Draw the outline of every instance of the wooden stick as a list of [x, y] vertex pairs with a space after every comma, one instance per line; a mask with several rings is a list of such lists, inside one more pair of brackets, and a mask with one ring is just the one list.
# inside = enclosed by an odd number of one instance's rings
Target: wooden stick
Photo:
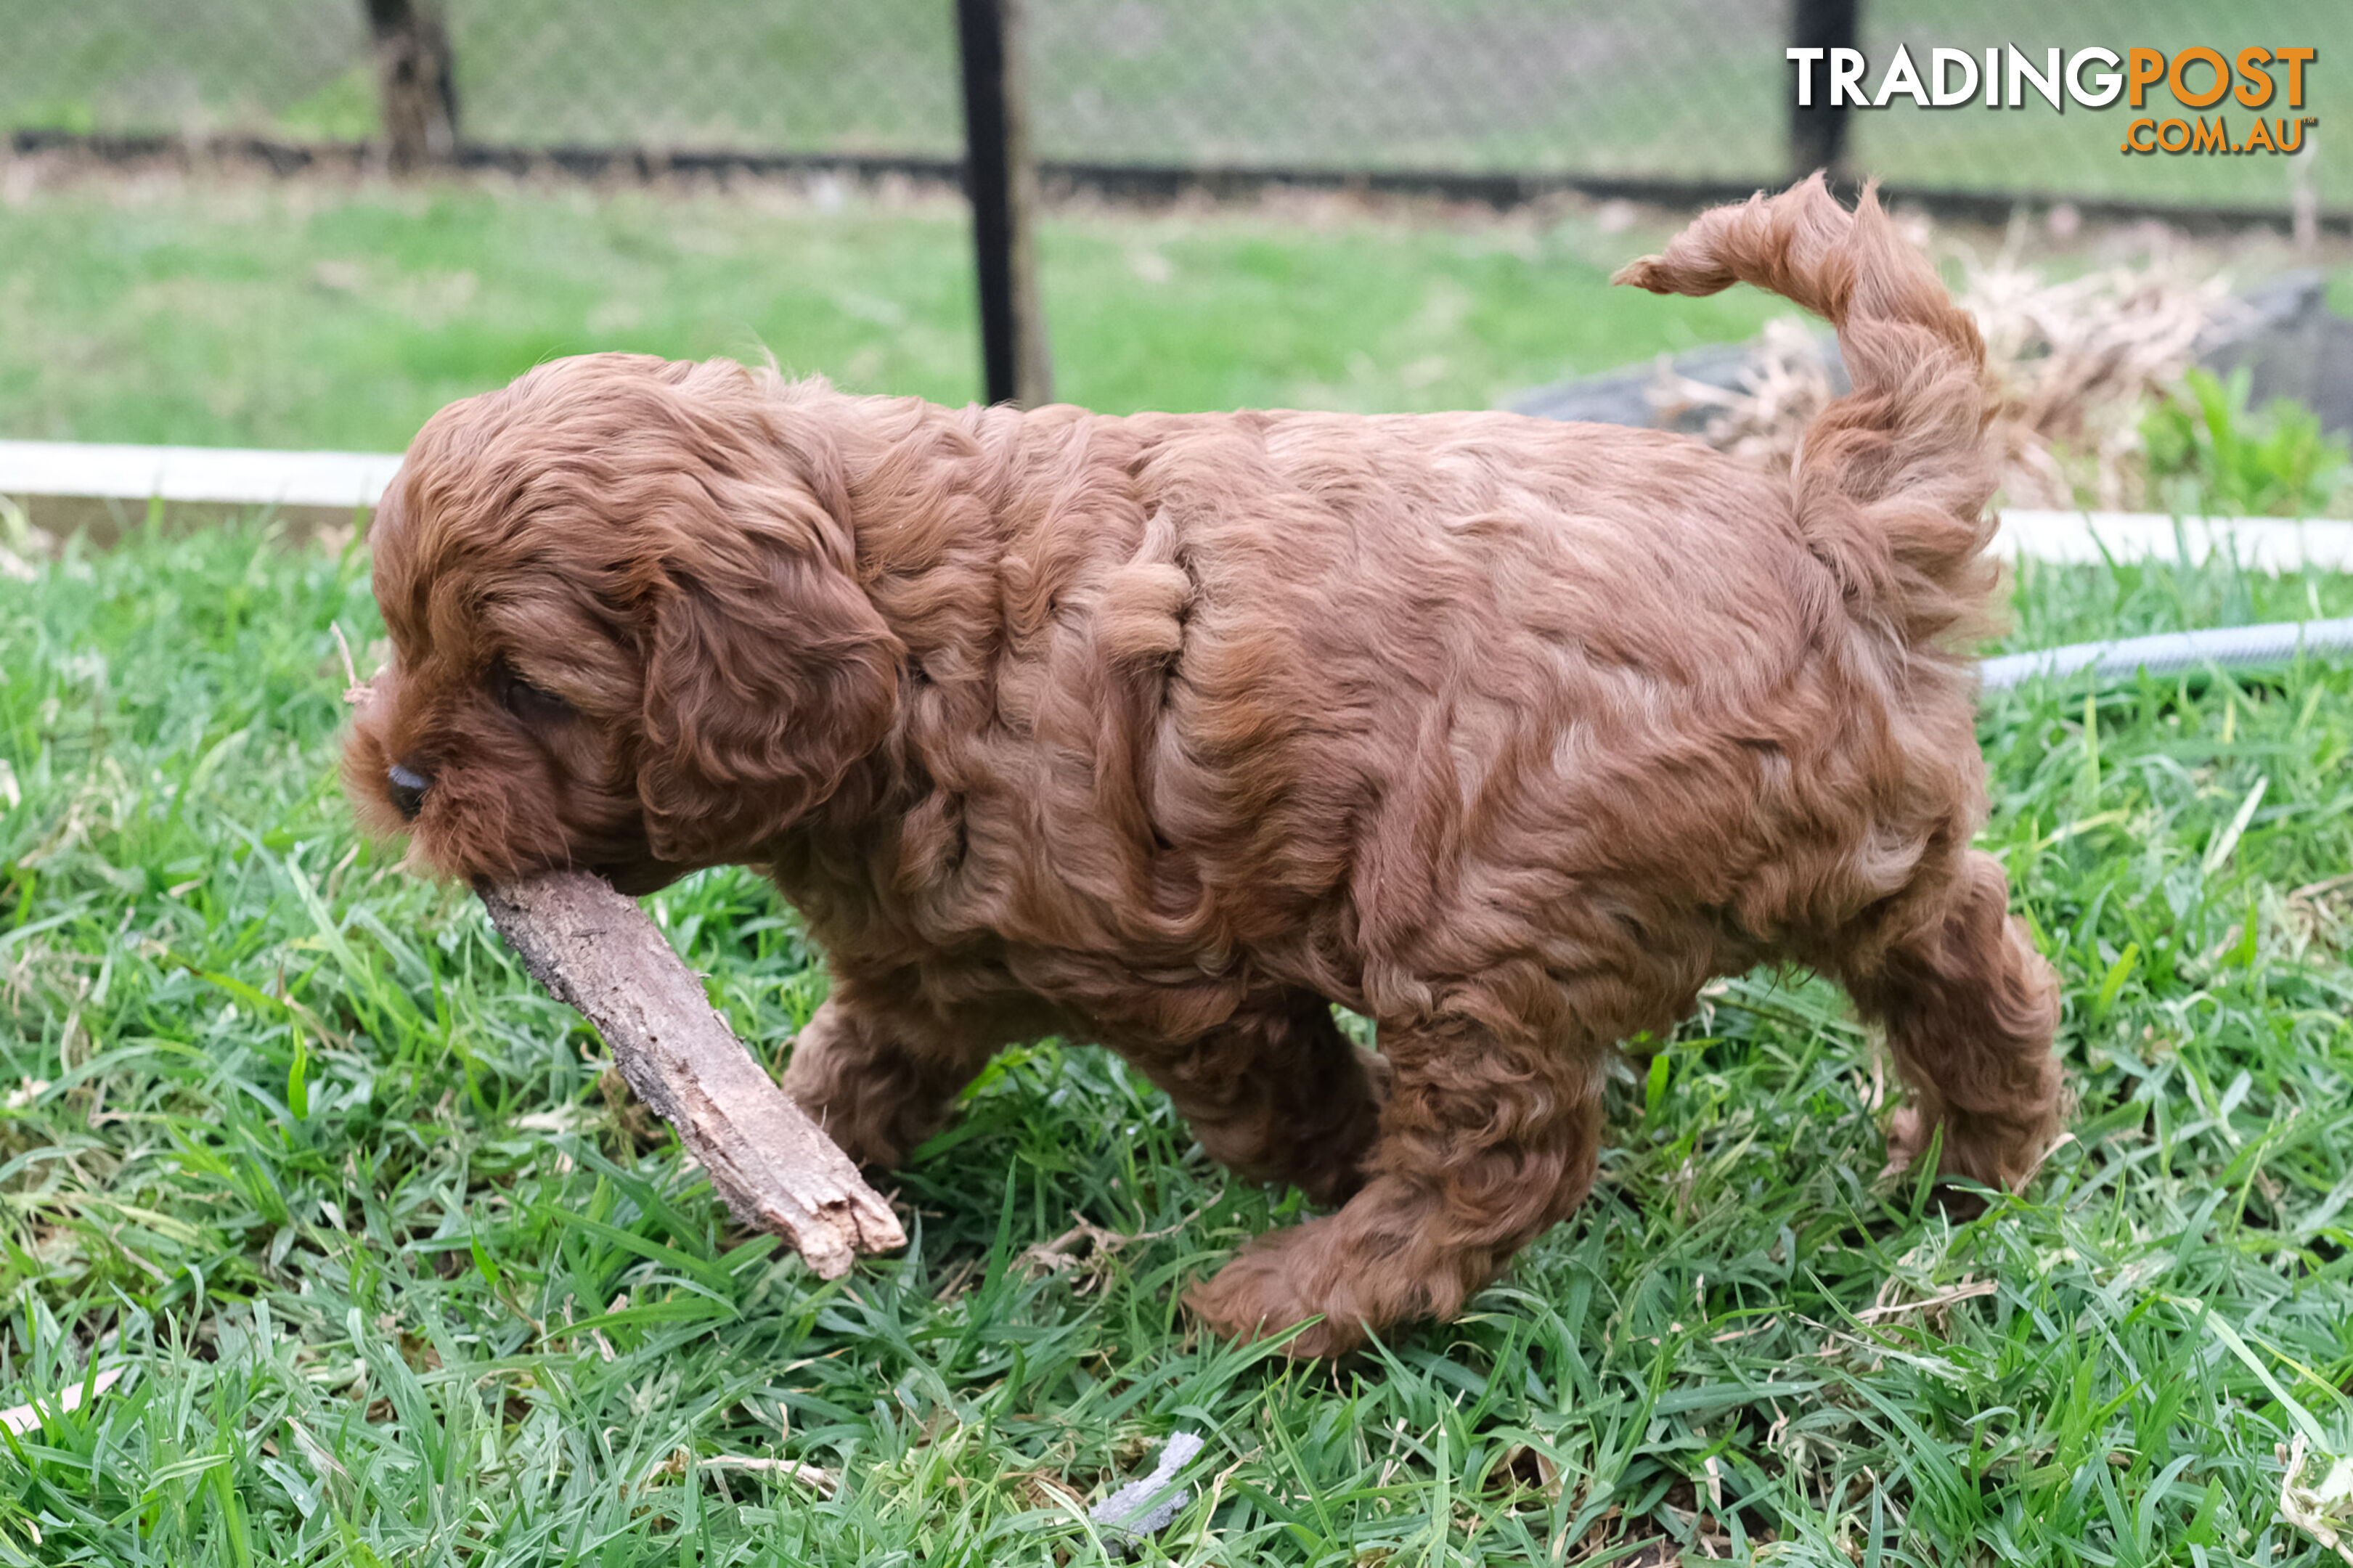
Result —
[[491, 918], [541, 985], [587, 1017], [604, 1037], [630, 1087], [675, 1129], [739, 1221], [782, 1236], [825, 1279], [845, 1275], [858, 1252], [877, 1253], [904, 1247], [906, 1237], [888, 1203], [865, 1184], [849, 1160], [755, 1062], [712, 1006], [699, 983], [637, 904], [592, 874], [563, 871], [477, 889]]

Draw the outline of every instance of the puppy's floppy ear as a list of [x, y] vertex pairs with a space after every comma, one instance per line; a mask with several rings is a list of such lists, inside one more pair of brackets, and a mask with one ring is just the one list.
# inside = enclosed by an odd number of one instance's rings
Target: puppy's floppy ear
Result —
[[639, 792], [652, 851], [665, 860], [717, 863], [747, 852], [830, 797], [851, 765], [882, 743], [896, 716], [902, 647], [857, 582], [846, 531], [797, 488], [729, 483], [707, 475], [655, 521], [663, 549], [647, 645]]

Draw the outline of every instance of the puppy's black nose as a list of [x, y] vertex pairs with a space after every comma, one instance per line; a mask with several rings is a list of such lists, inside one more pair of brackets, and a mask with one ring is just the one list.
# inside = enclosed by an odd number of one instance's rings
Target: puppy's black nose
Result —
[[430, 779], [401, 763], [396, 763], [387, 771], [388, 797], [406, 819], [413, 821], [420, 814]]

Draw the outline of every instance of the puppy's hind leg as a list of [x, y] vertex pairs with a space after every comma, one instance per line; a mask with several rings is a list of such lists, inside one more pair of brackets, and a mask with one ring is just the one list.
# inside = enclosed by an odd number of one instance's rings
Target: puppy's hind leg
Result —
[[1882, 1023], [1897, 1068], [1912, 1089], [1912, 1102], [1899, 1111], [1890, 1136], [1891, 1162], [1906, 1164], [1925, 1151], [1936, 1126], [1943, 1126], [1941, 1169], [1998, 1189], [2018, 1189], [2030, 1177], [2058, 1132], [2062, 1075], [2052, 1045], [2059, 1010], [2056, 976], [2007, 911], [2008, 886], [2002, 868], [1990, 856], [1972, 850], [1925, 910], [1910, 904], [1899, 934], [1843, 973], [1848, 989], [1865, 1017]]
[[843, 987], [821, 1005], [797, 1037], [782, 1086], [853, 1161], [863, 1166], [889, 1169], [944, 1123], [955, 1097], [994, 1054], [994, 1041], [956, 1036], [858, 1003], [854, 993]]
[[1337, 1214], [1260, 1237], [1213, 1279], [1194, 1289], [1187, 1302], [1211, 1328], [1232, 1338], [1273, 1334], [1314, 1316], [1324, 1320], [1290, 1342], [1293, 1355], [1329, 1355], [1357, 1348], [1367, 1335], [1415, 1319], [1452, 1317], [1471, 1293], [1494, 1278], [1514, 1252], [1574, 1210], [1595, 1180], [1601, 1126], [1598, 1042], [1552, 1043], [1456, 1021], [1419, 1031], [1383, 1029], [1383, 1047], [1394, 1075], [1365, 1185]]

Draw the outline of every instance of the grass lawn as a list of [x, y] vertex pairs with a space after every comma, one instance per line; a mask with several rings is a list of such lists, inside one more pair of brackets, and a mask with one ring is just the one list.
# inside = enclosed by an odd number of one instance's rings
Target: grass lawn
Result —
[[[1102, 1053], [1043, 1044], [1007, 1054], [898, 1180], [913, 1246], [830, 1285], [737, 1230], [662, 1131], [604, 1091], [599, 1042], [530, 984], [468, 895], [410, 879], [354, 836], [332, 774], [342, 683], [330, 626], [364, 647], [377, 631], [364, 548], [292, 551], [245, 525], [68, 556], [0, 589], [0, 1405], [46, 1397], [120, 1368], [113, 1386], [17, 1437], [0, 1459], [0, 1562], [58, 1563], [1055, 1563], [1104, 1560], [1081, 1514], [1177, 1431], [1206, 1437], [1185, 1506], [1146, 1561], [1362, 1564], [1743, 1559], [1803, 1563], [2321, 1563], [2329, 1554], [2274, 1519], [2284, 1442], [2353, 1454], [2353, 669], [2305, 666], [2258, 679], [2024, 690], [1985, 710], [1998, 850], [2068, 988], [2063, 1047], [2081, 1110], [2032, 1192], [1959, 1224], [1914, 1183], [1883, 1181], [1882, 1082], [1840, 996], [1797, 975], [1735, 981], [1657, 1054], [1618, 1075], [1596, 1197], [1475, 1300], [1467, 1317], [1335, 1370], [1203, 1341], [1177, 1314], [1174, 1292], [1300, 1202], [1229, 1180], [1195, 1150], [1161, 1097]], [[2019, 591], [2019, 647], [2111, 632], [2353, 611], [2353, 581], [2154, 568], [2033, 572]], [[794, 920], [746, 873], [704, 873], [653, 900], [661, 922], [744, 1037], [775, 1058], [824, 987]], [[1055, 1273], [1025, 1259], [1082, 1218], [1134, 1240]]]
[[[0, 210], [0, 437], [398, 450], [443, 402], [501, 384], [546, 357], [604, 348], [690, 356], [775, 354], [788, 370], [827, 374], [847, 388], [967, 402], [979, 391], [968, 222], [954, 199], [853, 200], [837, 212], [774, 186], [733, 195], [454, 183], [417, 187], [159, 176], [37, 184]], [[1784, 307], [1757, 293], [1671, 301], [1607, 286], [1609, 272], [1666, 237], [1645, 226], [1605, 235], [1590, 216], [1446, 226], [1379, 218], [1337, 199], [1155, 216], [1082, 210], [1059, 213], [1042, 229], [1043, 277], [1060, 396], [1109, 411], [1282, 405], [1399, 410], [1486, 406], [1513, 390], [1704, 342], [1748, 336]]]

